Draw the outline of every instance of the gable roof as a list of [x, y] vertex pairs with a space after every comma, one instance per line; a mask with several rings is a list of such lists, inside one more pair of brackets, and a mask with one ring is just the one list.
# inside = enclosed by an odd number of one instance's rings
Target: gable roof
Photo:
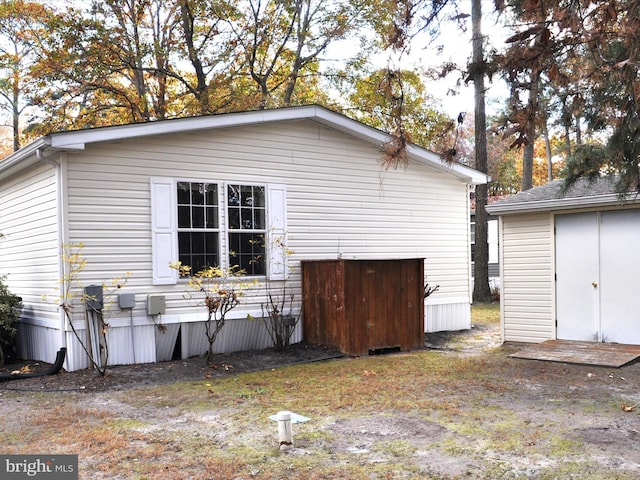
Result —
[[622, 196], [616, 192], [616, 179], [613, 175], [608, 177], [600, 177], [593, 181], [581, 179], [563, 193], [562, 188], [564, 180], [556, 180], [540, 186], [506, 197], [487, 206], [487, 212], [494, 215], [501, 215], [581, 208], [592, 208], [616, 206], [616, 205], [640, 203], [640, 199], [636, 193], [631, 193]]
[[[272, 122], [299, 120], [311, 120], [381, 148], [389, 137], [388, 134], [318, 105], [306, 106], [221, 114], [149, 122], [53, 133], [39, 139], [12, 154], [0, 162], [0, 179], [4, 178], [40, 161], [45, 161], [54, 152], [83, 150], [87, 144], [111, 141], [116, 141], [151, 136], [193, 132], [202, 130], [244, 126]], [[460, 164], [447, 164], [439, 154], [410, 143], [407, 148], [408, 159], [424, 164], [455, 177], [466, 183], [475, 185], [488, 183], [489, 179], [487, 175]]]

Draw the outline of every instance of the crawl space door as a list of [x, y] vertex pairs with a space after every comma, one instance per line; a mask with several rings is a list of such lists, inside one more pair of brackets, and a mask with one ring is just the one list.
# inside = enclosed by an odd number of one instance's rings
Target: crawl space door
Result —
[[557, 339], [640, 344], [640, 289], [638, 278], [640, 271], [640, 209], [634, 209], [559, 215], [555, 217], [556, 293]]

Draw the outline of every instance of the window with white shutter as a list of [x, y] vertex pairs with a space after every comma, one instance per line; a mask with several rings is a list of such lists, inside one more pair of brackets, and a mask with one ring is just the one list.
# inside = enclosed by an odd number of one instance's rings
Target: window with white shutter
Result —
[[286, 215], [286, 189], [284, 185], [204, 182], [152, 177], [151, 182], [152, 222], [153, 284], [176, 284], [178, 273], [168, 265], [178, 260], [184, 265], [188, 265], [194, 273], [212, 266], [237, 267], [249, 276], [267, 276], [271, 280], [283, 280], [287, 278]]

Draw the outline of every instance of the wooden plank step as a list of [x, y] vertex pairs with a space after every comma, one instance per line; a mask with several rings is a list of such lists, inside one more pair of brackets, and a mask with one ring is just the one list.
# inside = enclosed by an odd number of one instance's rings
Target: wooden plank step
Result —
[[640, 345], [630, 345], [614, 343], [605, 343], [581, 341], [557, 340], [550, 340], [537, 344], [528, 346], [509, 356], [515, 358], [558, 362], [619, 368], [632, 362], [640, 357]]

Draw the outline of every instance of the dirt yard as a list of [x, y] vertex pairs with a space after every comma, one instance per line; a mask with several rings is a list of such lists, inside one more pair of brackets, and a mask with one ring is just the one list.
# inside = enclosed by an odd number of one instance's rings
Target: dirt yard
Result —
[[[91, 479], [360, 479], [414, 478], [419, 479], [640, 479], [640, 418], [635, 405], [640, 402], [640, 363], [614, 369], [514, 359], [507, 357], [517, 346], [501, 346], [496, 324], [476, 326], [468, 332], [427, 335], [425, 351], [364, 358], [335, 358], [337, 353], [323, 348], [298, 346], [285, 355], [268, 351], [219, 356], [214, 366], [206, 366], [201, 358], [151, 365], [113, 368], [105, 380], [90, 372], [63, 373], [57, 376], [0, 383], [0, 453], [78, 453], [82, 478]], [[294, 446], [286, 451], [278, 449], [276, 424], [267, 417], [285, 408], [310, 418], [309, 422], [294, 424]]]

